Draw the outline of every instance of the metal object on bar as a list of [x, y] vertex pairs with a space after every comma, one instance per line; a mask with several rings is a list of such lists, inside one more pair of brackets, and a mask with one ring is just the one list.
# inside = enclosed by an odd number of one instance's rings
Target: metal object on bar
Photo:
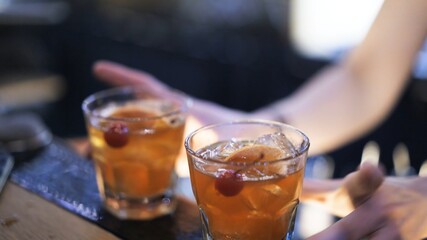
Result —
[[422, 177], [423, 177], [427, 176], [427, 160], [425, 160], [421, 166], [420, 170], [418, 175]]
[[43, 122], [41, 118], [34, 114], [30, 113], [17, 113], [15, 114], [10, 114], [2, 115], [0, 119], [0, 147], [13, 154], [31, 151], [41, 148], [50, 144], [53, 138], [52, 134]]
[[393, 152], [393, 164], [394, 166], [393, 171], [393, 175], [400, 176], [405, 176], [414, 175], [415, 173], [415, 169], [411, 167], [410, 161], [410, 157], [409, 152], [407, 146], [403, 143], [398, 143], [394, 149]]
[[366, 143], [362, 152], [361, 161], [361, 163], [368, 162], [372, 164], [377, 166], [379, 165], [380, 153], [380, 148], [377, 142], [373, 141], [368, 141], [370, 142]]

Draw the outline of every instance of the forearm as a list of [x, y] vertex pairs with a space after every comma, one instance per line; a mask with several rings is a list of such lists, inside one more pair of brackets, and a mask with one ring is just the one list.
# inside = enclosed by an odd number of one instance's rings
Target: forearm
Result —
[[346, 60], [339, 65], [330, 67], [314, 77], [294, 94], [287, 98], [255, 112], [254, 115], [284, 121], [299, 128], [307, 133], [311, 141], [310, 154], [316, 154], [333, 150], [362, 136], [373, 129], [385, 119], [394, 107], [405, 87], [413, 62], [427, 35], [427, 0], [386, 0], [383, 6], [365, 39], [349, 56]]
[[199, 122], [203, 125], [227, 121], [246, 119], [250, 117], [246, 112], [233, 109], [226, 108], [216, 103], [200, 99], [194, 98], [190, 116], [195, 118]]
[[[343, 145], [367, 132], [384, 117], [378, 107], [369, 103], [378, 100], [376, 95], [367, 95], [364, 88], [359, 85], [359, 81], [352, 75], [345, 65], [329, 67], [309, 80], [310, 81], [288, 98], [279, 101], [267, 107], [253, 113], [255, 115], [269, 119], [283, 121], [300, 129], [308, 135], [311, 143], [310, 150], [310, 154], [313, 155], [333, 150]], [[386, 99], [378, 101], [384, 102]]]

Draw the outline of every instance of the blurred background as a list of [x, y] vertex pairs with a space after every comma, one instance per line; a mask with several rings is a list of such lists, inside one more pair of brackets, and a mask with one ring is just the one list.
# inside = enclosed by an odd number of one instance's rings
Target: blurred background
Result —
[[[107, 59], [149, 72], [168, 84], [193, 96], [214, 101], [223, 105], [244, 110], [253, 110], [291, 93], [323, 66], [337, 60], [362, 39], [382, 2], [381, 0], [321, 0], [139, 0], [0, 0], [0, 111], [32, 111], [40, 115], [55, 135], [64, 138], [83, 136], [86, 134], [80, 105], [83, 99], [91, 93], [108, 87], [95, 80], [90, 69], [97, 59]], [[380, 158], [390, 173], [393, 169], [393, 153], [399, 144], [404, 143], [413, 168], [418, 169], [427, 156], [426, 126], [427, 112], [426, 52], [420, 52], [420, 59], [414, 69], [412, 80], [399, 104], [389, 119], [369, 135], [328, 154], [328, 159], [336, 160], [333, 175], [339, 178], [358, 167], [365, 144], [374, 142], [380, 149]]]

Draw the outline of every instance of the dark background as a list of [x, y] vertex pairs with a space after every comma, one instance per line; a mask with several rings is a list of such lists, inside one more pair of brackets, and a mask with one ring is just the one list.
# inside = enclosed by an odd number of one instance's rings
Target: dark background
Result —
[[[225, 106], [250, 111], [290, 94], [302, 84], [314, 73], [330, 62], [305, 58], [294, 51], [288, 37], [288, 15], [291, 10], [288, 1], [272, 0], [199, 1], [185, 0], [121, 0], [109, 0], [31, 1], [32, 6], [27, 5], [30, 1], [12, 1], [16, 6], [25, 7], [27, 11], [16, 10], [0, 13], [0, 82], [12, 73], [43, 73], [59, 75], [64, 81], [66, 92], [58, 101], [29, 109], [40, 114], [54, 134], [64, 138], [86, 135], [80, 107], [82, 100], [91, 93], [109, 87], [95, 80], [91, 72], [92, 64], [99, 59], [107, 59], [149, 72], [168, 84], [193, 96], [214, 101]], [[384, 123], [367, 136], [328, 154], [337, 161], [335, 176], [342, 176], [355, 169], [359, 163], [363, 146], [372, 139], [381, 146], [381, 159], [390, 173], [392, 163], [392, 152], [397, 143], [402, 142], [408, 146], [412, 163], [417, 170], [427, 156], [427, 144], [424, 136], [426, 132], [427, 105], [423, 97], [427, 93], [425, 81], [413, 78], [398, 106]]]

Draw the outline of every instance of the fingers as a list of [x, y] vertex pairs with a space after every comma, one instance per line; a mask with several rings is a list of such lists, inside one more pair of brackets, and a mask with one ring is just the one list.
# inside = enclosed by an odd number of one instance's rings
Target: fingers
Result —
[[386, 215], [382, 214], [378, 208], [379, 207], [375, 202], [368, 204], [364, 204], [348, 215], [326, 229], [317, 234], [314, 235], [308, 239], [310, 240], [354, 240], [361, 239], [368, 237], [371, 239], [383, 240], [388, 239], [395, 239], [399, 234], [396, 226], [391, 224], [387, 219]]
[[343, 187], [347, 192], [354, 206], [359, 206], [369, 198], [378, 188], [384, 180], [384, 176], [379, 168], [369, 163], [363, 163], [361, 166], [359, 171], [353, 173], [348, 175], [344, 180]]
[[[382, 172], [375, 166], [368, 163], [363, 163], [359, 170], [347, 175], [340, 183], [341, 185], [329, 193], [318, 194], [319, 199], [314, 199], [318, 202], [323, 203], [331, 213], [337, 216], [346, 216], [358, 206], [367, 200], [378, 188], [382, 183], [384, 179]], [[307, 200], [313, 199], [316, 195], [311, 191], [312, 195], [306, 194]]]
[[371, 240], [398, 240], [405, 239], [399, 231], [398, 229], [399, 229], [395, 224], [391, 224], [389, 223], [382, 228], [372, 233], [369, 238]]
[[167, 89], [166, 85], [159, 82], [156, 78], [149, 74], [142, 71], [135, 70], [124, 66], [119, 64], [108, 61], [97, 61], [93, 67], [93, 71], [96, 77], [103, 81], [116, 86], [131, 85], [135, 86], [138, 85], [143, 85], [151, 88], [155, 91], [161, 91]]
[[329, 194], [334, 191], [342, 185], [342, 180], [330, 180], [308, 179], [304, 179], [303, 188], [302, 193], [300, 197], [300, 200], [304, 202], [313, 202], [324, 203], [326, 200], [326, 195]]
[[339, 216], [345, 216], [353, 210], [355, 206], [358, 206], [369, 198], [381, 184], [383, 181], [383, 174], [376, 166], [366, 163], [361, 166], [359, 170], [350, 174], [342, 180], [317, 180], [305, 179], [301, 200], [305, 202], [311, 202], [323, 204], [329, 208], [331, 212]]

